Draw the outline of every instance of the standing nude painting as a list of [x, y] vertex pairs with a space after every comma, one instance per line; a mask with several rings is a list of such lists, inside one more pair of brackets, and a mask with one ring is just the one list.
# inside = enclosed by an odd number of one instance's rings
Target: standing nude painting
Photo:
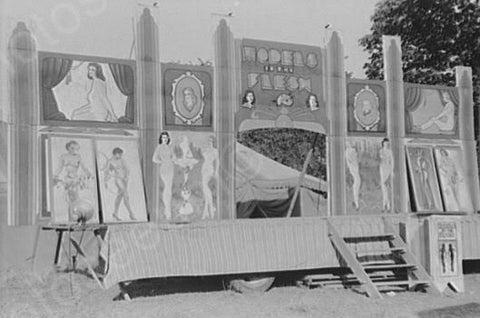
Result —
[[216, 137], [209, 133], [169, 132], [165, 131], [160, 134], [157, 147], [152, 158], [153, 163], [158, 164], [158, 177], [160, 182], [159, 205], [159, 212], [163, 220], [171, 222], [187, 222], [195, 220], [215, 219], [218, 215], [216, 205], [217, 199], [218, 161], [219, 154], [216, 145]]
[[446, 211], [463, 212], [471, 211], [473, 207], [469, 189], [463, 167], [463, 157], [460, 147], [435, 147], [435, 158], [440, 181], [441, 191]]
[[88, 138], [74, 137], [63, 137], [51, 136], [48, 141], [49, 149], [48, 163], [49, 179], [49, 206], [51, 210], [54, 223], [70, 224], [73, 223], [98, 223], [98, 209], [94, 153], [92, 140]]
[[346, 173], [346, 185], [347, 211], [351, 214], [361, 214], [384, 213], [392, 212], [392, 187], [394, 175], [393, 169], [394, 165], [393, 155], [388, 138], [371, 138], [349, 137], [346, 141], [345, 155]]
[[431, 147], [413, 146], [407, 146], [407, 155], [410, 178], [413, 188], [415, 207], [414, 211], [443, 211], [443, 209], [439, 186], [433, 156], [433, 152]]
[[146, 205], [144, 192], [143, 177], [141, 169], [137, 140], [117, 139], [113, 139], [106, 140], [96, 140], [97, 161], [103, 221], [106, 223], [127, 222], [143, 222], [147, 221]]

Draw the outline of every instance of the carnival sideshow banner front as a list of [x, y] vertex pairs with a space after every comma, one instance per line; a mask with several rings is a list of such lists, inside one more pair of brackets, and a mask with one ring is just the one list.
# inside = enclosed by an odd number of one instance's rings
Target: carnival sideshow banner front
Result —
[[160, 194], [159, 198], [160, 202], [160, 213], [163, 220], [180, 222], [207, 219], [218, 219], [217, 205], [218, 171], [219, 165], [218, 161], [219, 157], [216, 138], [213, 133], [195, 132], [164, 131], [160, 136], [152, 161], [159, 166]]

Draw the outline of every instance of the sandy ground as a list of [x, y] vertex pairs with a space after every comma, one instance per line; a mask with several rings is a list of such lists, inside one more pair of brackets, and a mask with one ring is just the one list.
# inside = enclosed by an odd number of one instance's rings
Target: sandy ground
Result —
[[[462, 294], [448, 293], [440, 298], [423, 293], [405, 292], [375, 300], [346, 289], [296, 287], [293, 282], [286, 279], [279, 279], [275, 286], [266, 293], [250, 294], [240, 294], [224, 289], [221, 278], [175, 278], [152, 280], [136, 283], [129, 288], [133, 297], [132, 301], [114, 300], [120, 290], [116, 287], [103, 291], [93, 279], [81, 272], [71, 273], [50, 271], [41, 276], [32, 274], [28, 264], [22, 267], [11, 268], [0, 273], [0, 317], [171, 317], [176, 318], [209, 317], [369, 317], [385, 318], [390, 317], [441, 317], [433, 315], [424, 316], [421, 312], [428, 310], [472, 303], [480, 303], [480, 274], [466, 274], [466, 292]], [[477, 314], [457, 316], [454, 317], [480, 317], [480, 308]]]

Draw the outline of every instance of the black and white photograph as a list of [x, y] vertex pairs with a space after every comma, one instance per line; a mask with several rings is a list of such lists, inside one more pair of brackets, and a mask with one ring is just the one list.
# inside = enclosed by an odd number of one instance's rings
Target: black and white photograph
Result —
[[480, 111], [480, 0], [36, 0], [0, 0], [0, 317], [68, 317], [263, 318], [324, 317], [333, 318], [480, 317]]

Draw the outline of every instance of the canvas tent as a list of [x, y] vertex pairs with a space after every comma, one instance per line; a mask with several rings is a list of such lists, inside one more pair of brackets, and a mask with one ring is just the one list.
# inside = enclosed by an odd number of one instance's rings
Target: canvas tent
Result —
[[[239, 143], [236, 143], [236, 150], [235, 191], [237, 207], [237, 218], [260, 217], [280, 217], [285, 216], [293, 196], [295, 188], [299, 180], [300, 172], [264, 156], [253, 150]], [[323, 199], [323, 194], [327, 192], [327, 184], [325, 181], [310, 175], [305, 175], [301, 187], [300, 196], [296, 203], [293, 215], [319, 215], [315, 213], [319, 206], [318, 202]]]

